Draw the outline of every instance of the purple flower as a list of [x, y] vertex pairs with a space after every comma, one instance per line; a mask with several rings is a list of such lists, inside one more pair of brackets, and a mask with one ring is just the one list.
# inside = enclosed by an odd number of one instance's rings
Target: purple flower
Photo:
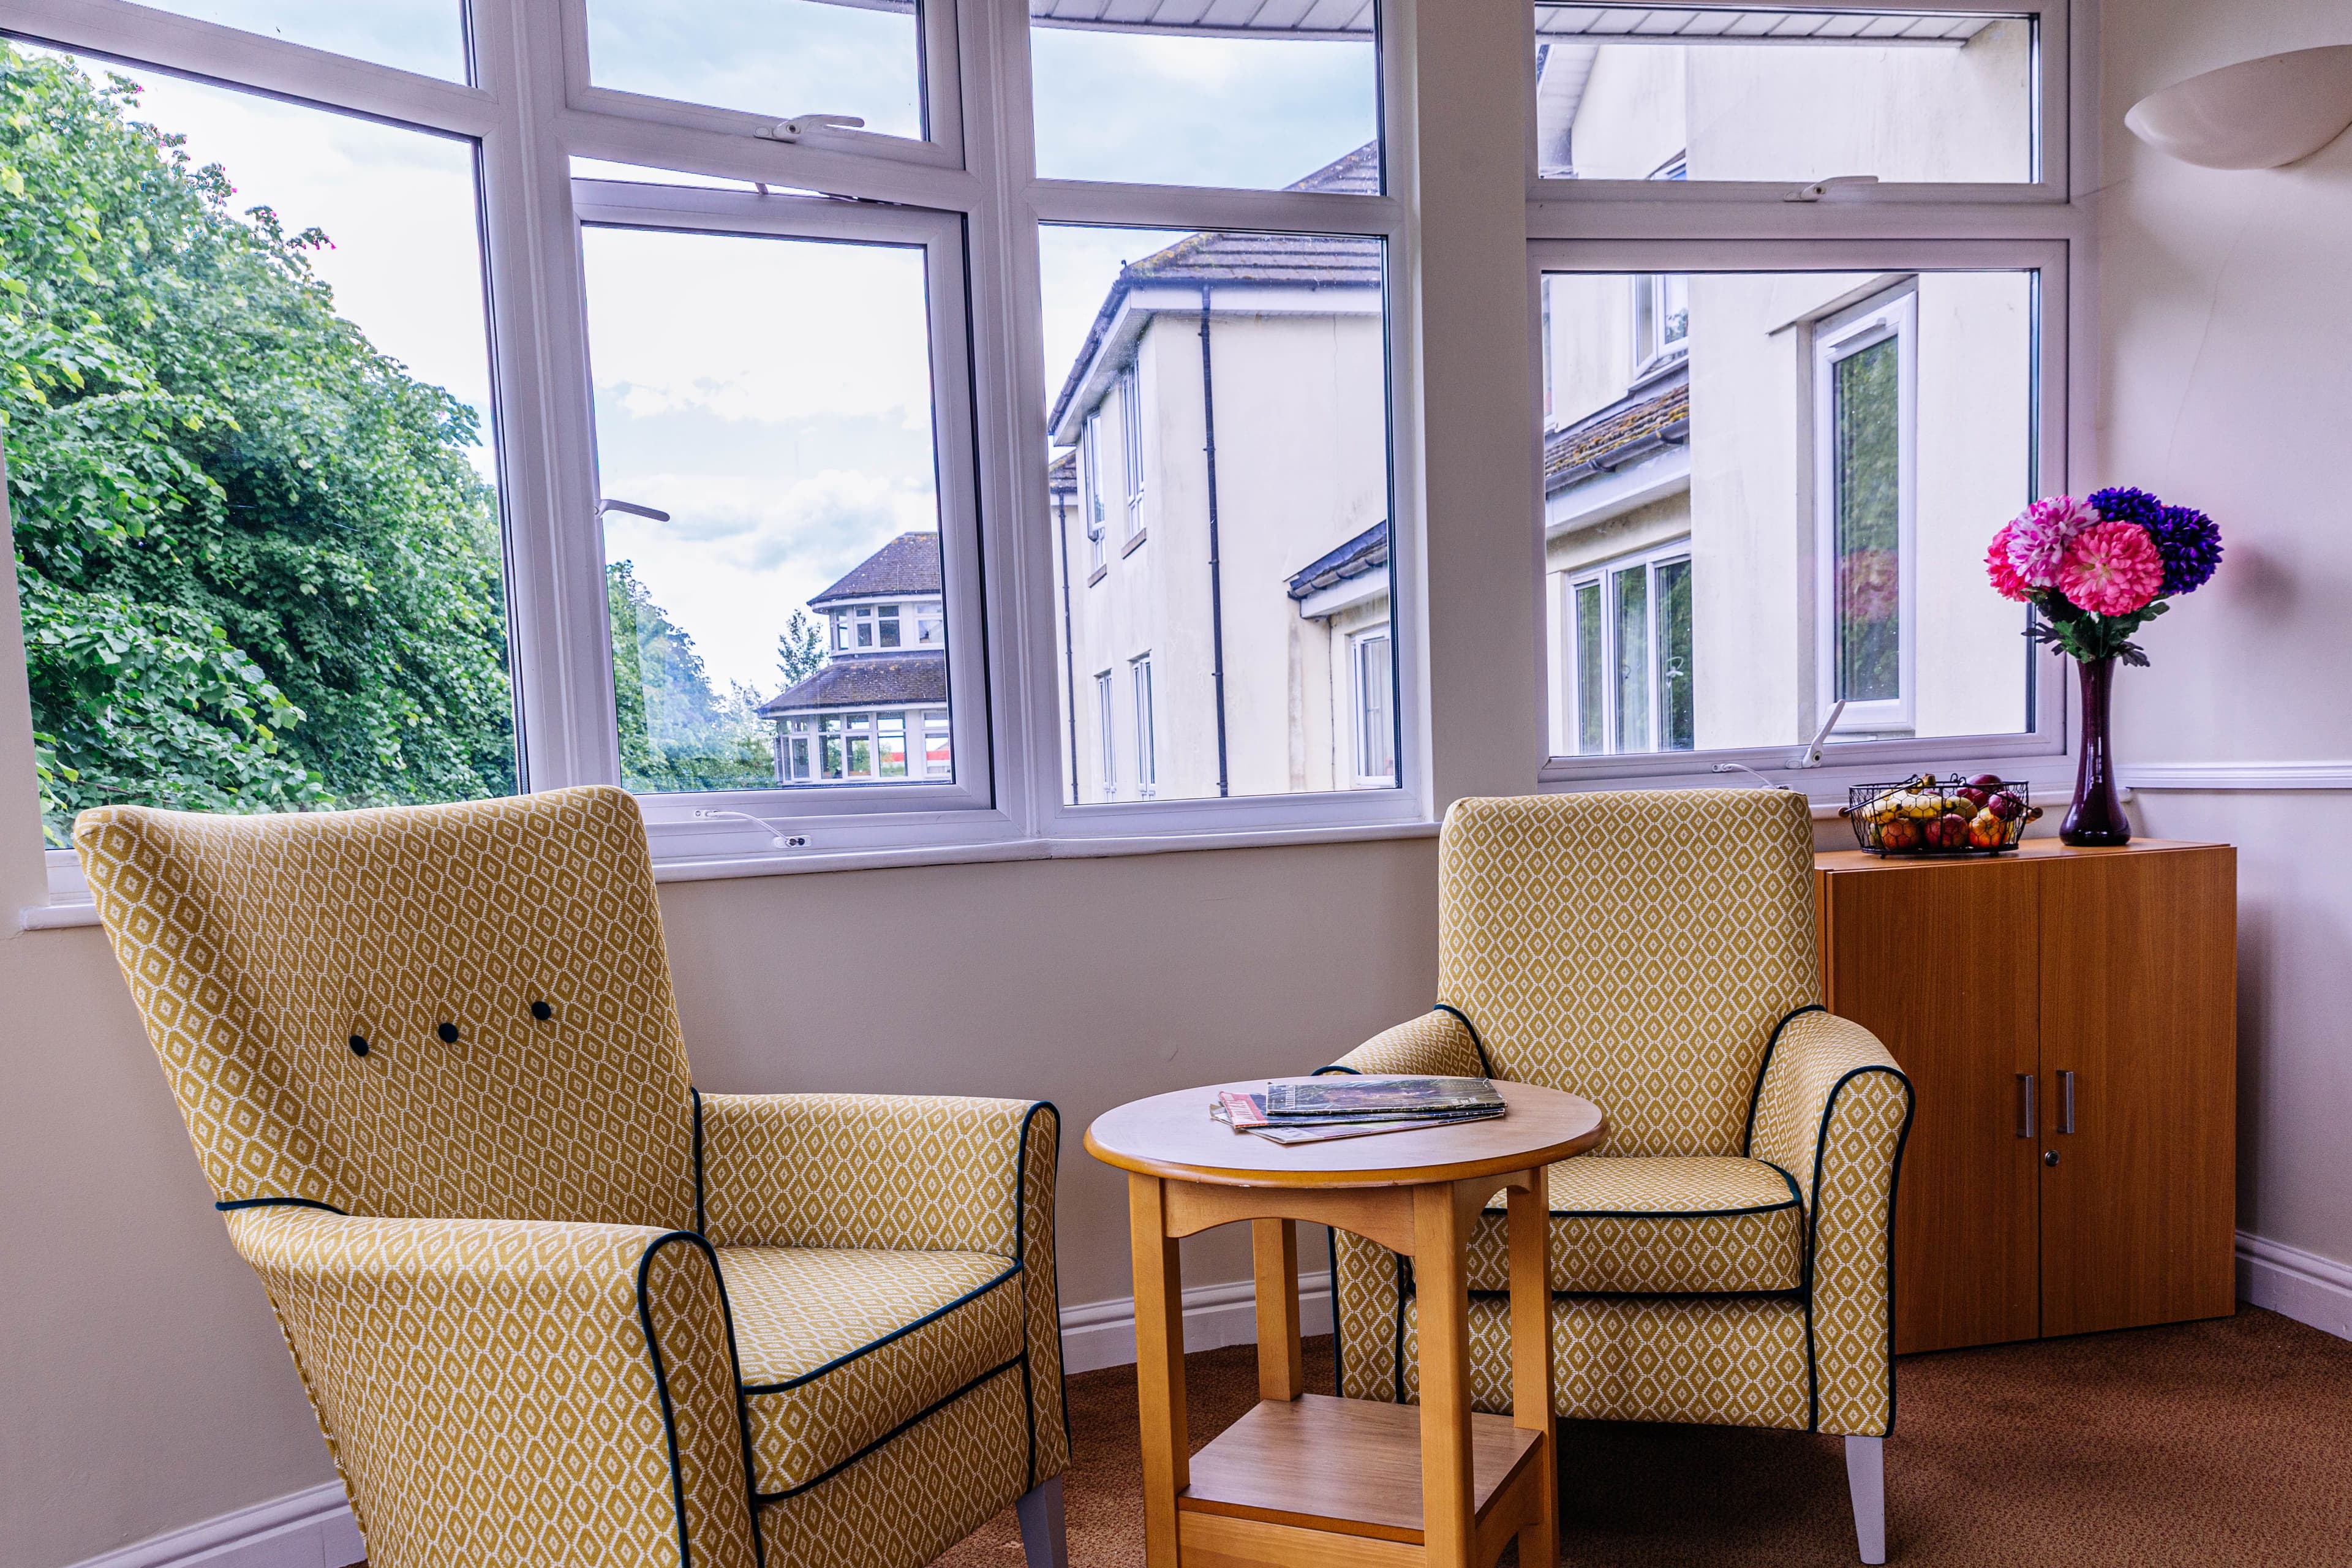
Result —
[[2076, 536], [2102, 521], [2101, 514], [2072, 496], [2058, 496], [2035, 501], [2008, 525], [2010, 559], [2018, 576], [2030, 589], [2055, 586], [2061, 564]]
[[2102, 520], [2134, 522], [2155, 532], [2167, 508], [2160, 499], [2143, 489], [2126, 487], [2111, 487], [2093, 492], [2088, 499], [2088, 504], [2097, 510]]
[[2161, 594], [2167, 596], [2192, 592], [2211, 578], [2221, 560], [2222, 548], [2218, 527], [2205, 513], [2188, 506], [2166, 506], [2157, 521], [2147, 525], [2163, 562], [2164, 578]]

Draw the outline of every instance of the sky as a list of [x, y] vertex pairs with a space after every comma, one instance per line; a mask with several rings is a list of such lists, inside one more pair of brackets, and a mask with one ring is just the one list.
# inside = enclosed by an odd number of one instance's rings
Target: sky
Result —
[[[606, 558], [630, 561], [657, 603], [693, 636], [716, 684], [777, 690], [774, 642], [793, 610], [900, 531], [937, 527], [922, 254], [904, 247], [595, 229], [583, 234], [601, 492], [671, 512], [668, 525], [608, 514]], [[490, 418], [488, 366], [471, 149], [462, 142], [128, 68], [147, 90], [136, 117], [185, 135], [194, 161], [225, 165], [244, 207], [269, 205], [291, 231], [318, 226], [332, 244], [314, 258], [341, 310], [421, 379], [442, 385]], [[1272, 188], [1293, 181], [1373, 138], [1377, 117], [1376, 60], [1370, 43], [1207, 39], [1038, 28], [1033, 36], [1040, 173], [1046, 176]], [[782, 0], [684, 7], [669, 0], [589, 0], [592, 74], [597, 85], [785, 116], [819, 111], [859, 114], [875, 130], [912, 135], [921, 121], [912, 11]], [[464, 77], [457, 0], [383, 0], [331, 7], [309, 0], [154, 0], [163, 8], [449, 79]], [[1175, 232], [1053, 228], [1043, 237], [1045, 392], [1054, 395], [1119, 267], [1180, 237]], [[582, 163], [576, 174], [722, 184]], [[495, 477], [488, 447], [476, 462]]]

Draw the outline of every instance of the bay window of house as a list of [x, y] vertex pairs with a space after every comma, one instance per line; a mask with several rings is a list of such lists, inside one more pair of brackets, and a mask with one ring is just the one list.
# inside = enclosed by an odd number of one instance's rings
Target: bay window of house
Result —
[[1980, 564], [1986, 540], [2031, 499], [2065, 488], [2080, 408], [2069, 401], [2071, 263], [2090, 226], [2067, 161], [2069, 5], [1975, 10], [1935, 1], [1905, 8], [1535, 5], [1537, 157], [1528, 211], [1545, 406], [1541, 504], [1549, 784], [1755, 769], [1774, 777], [1827, 724], [1829, 768], [1906, 772], [1907, 764], [2063, 753], [2062, 700], [2026, 638], [2027, 611], [1993, 593]]

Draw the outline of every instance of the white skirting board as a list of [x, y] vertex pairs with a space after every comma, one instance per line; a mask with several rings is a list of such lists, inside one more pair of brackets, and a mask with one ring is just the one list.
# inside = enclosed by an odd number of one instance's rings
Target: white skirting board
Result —
[[2238, 1295], [2242, 1300], [2274, 1311], [2341, 1338], [2352, 1339], [2352, 1266], [2241, 1230], [2236, 1237]]
[[[1066, 1307], [1061, 1313], [1066, 1373], [1074, 1373], [1134, 1363], [1137, 1358], [1133, 1298], [1124, 1298]], [[1254, 1282], [1244, 1280], [1190, 1288], [1182, 1292], [1184, 1345], [1188, 1352], [1255, 1342]], [[1307, 1337], [1330, 1332], [1332, 1318], [1328, 1272], [1301, 1272], [1299, 1279], [1301, 1332]]]
[[[236, 1511], [84, 1561], [72, 1568], [345, 1568], [364, 1555], [340, 1484], [331, 1483]], [[2352, 1339], [2352, 1266], [2242, 1231], [2236, 1238], [2240, 1298], [2342, 1338]], [[1066, 1369], [1072, 1373], [1133, 1363], [1136, 1352], [1132, 1298], [1071, 1305], [1061, 1312]], [[1255, 1342], [1255, 1321], [1252, 1283], [1244, 1280], [1194, 1287], [1183, 1292], [1185, 1348], [1195, 1351]], [[1321, 1271], [1300, 1275], [1302, 1332], [1311, 1335], [1330, 1331], [1329, 1276]]]

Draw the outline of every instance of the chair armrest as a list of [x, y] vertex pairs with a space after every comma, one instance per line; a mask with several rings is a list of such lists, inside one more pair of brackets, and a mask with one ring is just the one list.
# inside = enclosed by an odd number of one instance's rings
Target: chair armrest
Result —
[[1052, 1103], [992, 1099], [838, 1094], [775, 1095], [698, 1095], [698, 1163], [705, 1233], [717, 1247], [766, 1246], [958, 1250], [995, 1253], [1017, 1263], [1022, 1272], [1031, 1420], [1031, 1488], [1064, 1472], [1068, 1459], [1056, 1274], [1055, 1210], [1060, 1120]]
[[1892, 1354], [1892, 1236], [1899, 1163], [1915, 1102], [1912, 1086], [1885, 1046], [1864, 1026], [1815, 1007], [1793, 1014], [1780, 1026], [1759, 1083], [1749, 1134], [1749, 1154], [1780, 1166], [1794, 1181], [1808, 1217], [1808, 1281], [1815, 1363], [1815, 1430], [1847, 1435], [1883, 1436], [1892, 1428], [1895, 1405]]
[[234, 1244], [262, 1276], [373, 1555], [394, 1562], [493, 1562], [535, 1568], [684, 1560], [716, 1568], [756, 1568], [744, 1435], [726, 1299], [709, 1245], [692, 1233], [645, 1227], [523, 1221], [359, 1218], [310, 1206], [274, 1205], [233, 1210], [226, 1215]]
[[1460, 1015], [1443, 1005], [1423, 1016], [1389, 1028], [1363, 1043], [1320, 1072], [1341, 1071], [1364, 1074], [1403, 1074], [1474, 1077], [1487, 1076], [1488, 1070], [1478, 1038]]

